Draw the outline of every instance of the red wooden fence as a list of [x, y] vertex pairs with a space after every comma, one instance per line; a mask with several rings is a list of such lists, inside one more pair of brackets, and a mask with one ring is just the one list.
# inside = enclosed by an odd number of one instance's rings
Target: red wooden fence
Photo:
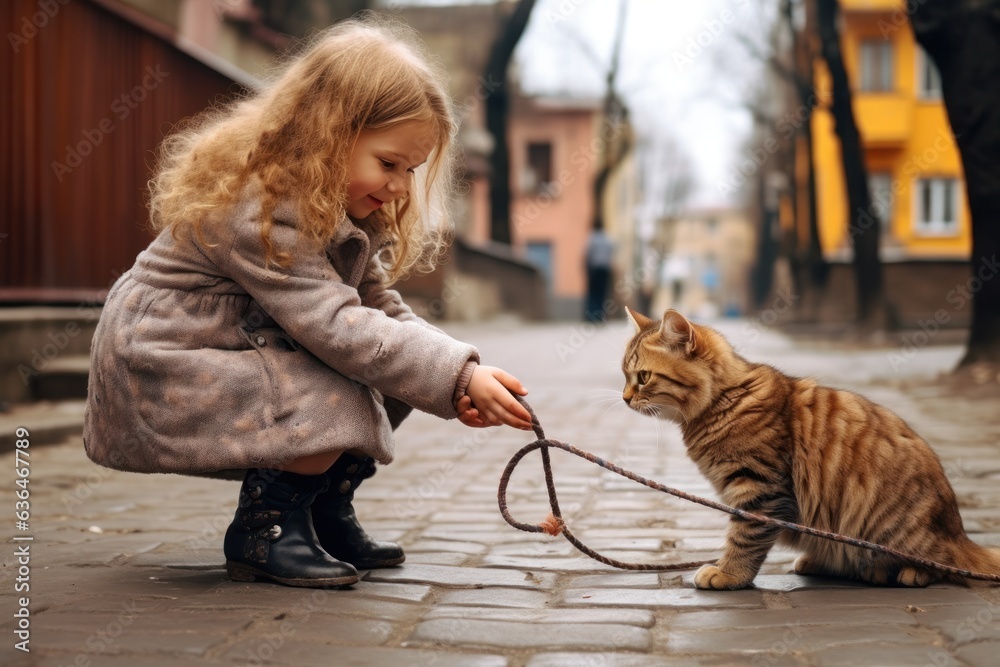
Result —
[[173, 46], [169, 34], [156, 34], [90, 0], [15, 0], [0, 3], [0, 35], [6, 36], [0, 47], [0, 89], [8, 96], [0, 108], [0, 301], [75, 301], [80, 294], [104, 291], [151, 240], [144, 194], [157, 145], [178, 121], [243, 91], [240, 85]]

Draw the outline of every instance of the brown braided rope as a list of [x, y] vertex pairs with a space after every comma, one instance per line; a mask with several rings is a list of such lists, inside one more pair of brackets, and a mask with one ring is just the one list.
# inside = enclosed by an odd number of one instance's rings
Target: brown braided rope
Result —
[[[503, 518], [513, 527], [526, 532], [547, 533], [554, 536], [561, 534], [576, 548], [593, 559], [620, 569], [666, 571], [688, 569], [717, 561], [700, 561], [674, 564], [628, 563], [605, 556], [588, 547], [574, 535], [564, 521], [559, 507], [549, 453], [550, 446], [561, 449], [647, 487], [757, 523], [775, 525], [785, 529], [889, 555], [925, 568], [978, 580], [1000, 582], [1000, 574], [979, 573], [951, 566], [870, 542], [750, 512], [689, 494], [648, 479], [567, 443], [547, 438], [534, 411], [522, 397], [514, 396], [530, 413], [536, 440], [517, 451], [507, 464], [501, 476], [498, 491], [498, 505]], [[510, 515], [507, 505], [507, 490], [512, 473], [523, 458], [535, 449], [540, 450], [551, 511], [551, 515], [541, 524], [520, 523]]]

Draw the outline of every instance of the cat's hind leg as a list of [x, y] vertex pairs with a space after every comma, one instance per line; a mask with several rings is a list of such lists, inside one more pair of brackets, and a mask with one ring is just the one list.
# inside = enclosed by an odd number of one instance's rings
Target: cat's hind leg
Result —
[[793, 566], [794, 572], [799, 575], [807, 576], [811, 575], [816, 576], [836, 576], [834, 572], [822, 565], [815, 555], [808, 553], [802, 553], [796, 560]]
[[938, 580], [937, 576], [928, 570], [908, 565], [901, 567], [896, 579], [897, 583], [903, 586], [914, 587], [925, 587]]

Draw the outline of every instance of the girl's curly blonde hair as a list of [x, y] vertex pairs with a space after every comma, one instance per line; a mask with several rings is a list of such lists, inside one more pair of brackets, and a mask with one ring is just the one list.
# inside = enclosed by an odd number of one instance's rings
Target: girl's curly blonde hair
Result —
[[184, 227], [201, 236], [201, 225], [216, 220], [236, 202], [244, 187], [255, 178], [261, 185], [263, 215], [260, 233], [269, 263], [287, 267], [294, 259], [274, 248], [270, 240], [273, 210], [280, 200], [291, 199], [299, 203], [299, 233], [325, 248], [346, 218], [349, 159], [360, 132], [382, 129], [407, 121], [429, 122], [437, 132], [426, 166], [418, 170], [407, 195], [375, 212], [366, 222], [389, 233], [392, 243], [380, 256], [390, 281], [432, 268], [451, 235], [446, 204], [454, 183], [454, 136], [457, 129], [441, 70], [432, 65], [412, 29], [369, 16], [338, 23], [316, 37], [273, 83], [251, 96], [201, 115], [188, 127], [166, 138], [160, 147], [157, 168], [149, 186], [151, 221], [156, 230], [170, 229], [175, 236]]

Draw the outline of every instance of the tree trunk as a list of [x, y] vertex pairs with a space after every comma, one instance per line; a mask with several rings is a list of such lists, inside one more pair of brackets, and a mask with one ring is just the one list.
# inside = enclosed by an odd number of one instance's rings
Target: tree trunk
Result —
[[944, 103], [960, 150], [972, 223], [971, 273], [966, 294], [972, 305], [972, 321], [965, 354], [958, 368], [984, 363], [1000, 365], [1000, 286], [998, 258], [1000, 252], [1000, 103], [1000, 0], [925, 0], [925, 5], [909, 17], [916, 39], [934, 61], [941, 73]]
[[507, 80], [507, 72], [514, 50], [526, 27], [536, 0], [519, 0], [518, 4], [500, 32], [492, 47], [484, 75], [487, 82], [500, 82], [498, 86], [487, 95], [485, 102], [486, 128], [493, 138], [494, 146], [490, 159], [491, 170], [490, 179], [490, 236], [493, 241], [510, 244], [512, 240], [510, 220], [510, 209], [511, 199], [509, 149], [507, 142], [507, 124], [509, 108], [509, 88]]
[[[795, 29], [790, 4], [786, 8], [787, 20], [793, 36], [793, 48], [796, 53], [796, 80], [798, 96], [805, 110], [804, 122], [800, 130], [804, 144], [807, 178], [806, 185], [808, 233], [807, 264], [809, 268], [809, 282], [818, 299], [826, 287], [829, 275], [829, 268], [822, 251], [819, 223], [812, 119], [818, 101], [814, 89], [814, 55], [810, 45], [810, 40], [802, 38]], [[814, 20], [815, 4], [807, 0], [805, 10], [807, 15], [806, 26], [811, 25]]]
[[620, 60], [621, 48], [626, 16], [627, 0], [620, 0], [611, 64], [606, 75], [606, 88], [603, 106], [603, 122], [607, 131], [602, 133], [603, 145], [602, 161], [593, 182], [593, 191], [594, 210], [592, 224], [593, 229], [604, 229], [604, 203], [608, 180], [616, 167], [620, 164], [630, 147], [629, 137], [623, 132], [628, 113], [624, 104], [617, 94], [615, 87]]
[[839, 5], [837, 0], [817, 0], [817, 20], [823, 56], [830, 72], [833, 91], [831, 110], [841, 147], [843, 167], [850, 211], [849, 232], [854, 252], [854, 271], [856, 286], [858, 323], [862, 328], [881, 329], [885, 327], [886, 316], [882, 270], [879, 254], [880, 229], [877, 217], [872, 215], [867, 173], [861, 141], [852, 106], [852, 94], [841, 50], [838, 26]]

